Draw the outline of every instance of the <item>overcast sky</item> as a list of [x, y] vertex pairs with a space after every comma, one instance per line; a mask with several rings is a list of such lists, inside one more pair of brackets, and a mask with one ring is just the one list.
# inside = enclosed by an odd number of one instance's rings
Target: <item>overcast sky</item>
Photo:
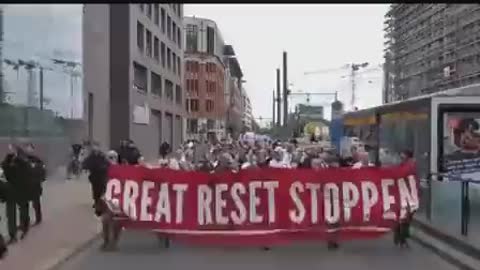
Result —
[[[376, 65], [383, 63], [383, 20], [389, 5], [372, 4], [350, 5], [343, 4], [331, 5], [320, 4], [314, 5], [271, 5], [226, 4], [222, 5], [199, 4], [197, 5], [185, 5], [184, 13], [188, 16], [192, 15], [212, 19], [216, 22], [226, 42], [233, 45], [247, 81], [246, 88], [251, 99], [255, 117], [272, 117], [272, 92], [275, 86], [275, 69], [282, 66], [282, 51], [288, 51], [288, 79], [293, 85], [293, 91], [316, 92], [326, 92], [339, 91], [340, 99], [350, 105], [351, 85], [350, 79], [341, 77], [348, 74], [348, 70], [340, 69], [331, 72], [306, 76], [302, 74], [306, 71], [340, 68], [348, 63], [369, 62]], [[357, 81], [357, 107], [362, 108], [381, 104], [382, 71], [380, 69], [364, 73]], [[331, 102], [331, 97], [311, 97], [310, 104], [324, 104]], [[305, 97], [296, 97], [290, 103], [307, 102]], [[326, 107], [326, 117], [330, 118], [330, 109]]]

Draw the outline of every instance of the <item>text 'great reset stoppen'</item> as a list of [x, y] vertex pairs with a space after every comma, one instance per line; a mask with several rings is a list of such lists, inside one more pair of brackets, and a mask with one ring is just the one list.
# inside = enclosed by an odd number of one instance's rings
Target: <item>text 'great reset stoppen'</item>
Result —
[[389, 168], [337, 169], [310, 170], [262, 169], [210, 174], [199, 172], [182, 172], [165, 169], [150, 169], [142, 167], [120, 166], [113, 166], [110, 171], [105, 199], [112, 210], [124, 217], [121, 221], [123, 227], [148, 230], [179, 236], [201, 238], [206, 240], [229, 241], [232, 237], [257, 243], [264, 242], [273, 237], [286, 240], [305, 239], [323, 239], [330, 233], [335, 233], [337, 238], [359, 238], [377, 236], [388, 231], [399, 222], [418, 209], [418, 184], [414, 173], [415, 169], [411, 164]]

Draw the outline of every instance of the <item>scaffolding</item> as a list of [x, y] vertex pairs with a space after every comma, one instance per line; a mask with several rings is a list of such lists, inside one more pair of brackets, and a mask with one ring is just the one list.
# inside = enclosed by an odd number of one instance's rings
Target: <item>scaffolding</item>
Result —
[[385, 77], [387, 81], [384, 91], [384, 103], [392, 102], [420, 95], [432, 93], [451, 88], [459, 87], [480, 82], [480, 4], [392, 4], [385, 17]]

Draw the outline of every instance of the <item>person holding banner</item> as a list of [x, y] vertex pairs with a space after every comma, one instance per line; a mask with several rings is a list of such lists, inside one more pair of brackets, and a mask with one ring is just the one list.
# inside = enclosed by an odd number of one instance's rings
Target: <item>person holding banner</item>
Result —
[[92, 148], [88, 157], [84, 160], [83, 164], [83, 168], [89, 171], [89, 175], [88, 178], [90, 182], [92, 191], [93, 204], [92, 208], [94, 208], [97, 216], [101, 216], [101, 210], [98, 209], [101, 197], [102, 197], [105, 191], [106, 186], [106, 182], [108, 179], [108, 170], [110, 163], [105, 154], [101, 151], [98, 143], [94, 142], [92, 145]]

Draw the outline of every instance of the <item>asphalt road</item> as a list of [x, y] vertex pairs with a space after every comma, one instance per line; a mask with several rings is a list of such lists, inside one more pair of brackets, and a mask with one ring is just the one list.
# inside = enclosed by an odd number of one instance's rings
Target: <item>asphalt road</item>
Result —
[[122, 236], [118, 251], [106, 253], [99, 251], [100, 241], [95, 242], [88, 248], [62, 265], [59, 270], [134, 270], [152, 269], [173, 270], [193, 269], [200, 270], [204, 269], [213, 270], [219, 269], [240, 270], [310, 270], [315, 269], [358, 270], [385, 270], [421, 270], [425, 269], [446, 270], [458, 269], [436, 255], [412, 242], [410, 250], [401, 250], [393, 246], [391, 236], [376, 240], [345, 243], [336, 251], [328, 251], [324, 243], [297, 244], [286, 247], [279, 247], [266, 251], [259, 248], [209, 248], [175, 243], [168, 249], [160, 247], [156, 239], [147, 233], [137, 232], [126, 232]]

